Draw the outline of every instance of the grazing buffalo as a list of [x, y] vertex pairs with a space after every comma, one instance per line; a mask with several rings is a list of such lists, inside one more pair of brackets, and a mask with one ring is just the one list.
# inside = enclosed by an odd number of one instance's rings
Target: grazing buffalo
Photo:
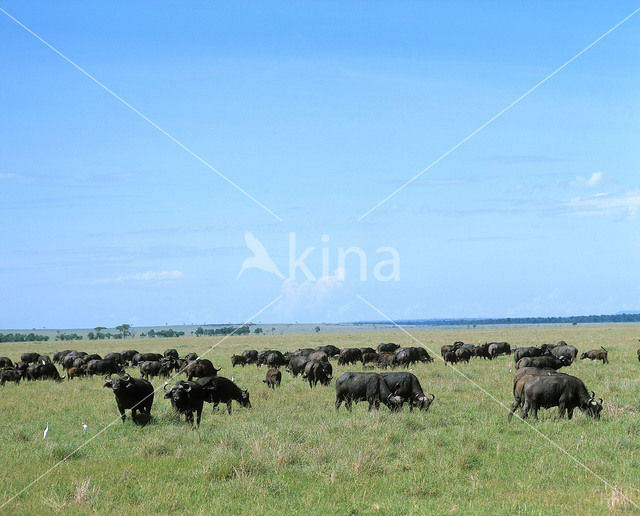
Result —
[[308, 381], [310, 388], [314, 387], [319, 383], [324, 386], [328, 386], [332, 379], [332, 365], [327, 361], [308, 361], [305, 365], [304, 373], [303, 377]]
[[396, 357], [394, 352], [379, 352], [377, 359], [377, 366], [380, 368], [385, 369], [389, 367], [394, 367], [397, 365], [396, 361]]
[[575, 346], [568, 345], [564, 344], [560, 344], [554, 347], [549, 348], [551, 353], [558, 358], [562, 356], [566, 358], [570, 358], [571, 362], [574, 362], [576, 359], [578, 354], [578, 350]]
[[103, 360], [101, 356], [98, 354], [88, 354], [90, 355], [85, 355], [84, 358], [85, 363], [88, 363], [89, 361], [96, 360]]
[[472, 351], [472, 356], [475, 357], [492, 360], [493, 356], [489, 352], [489, 343], [485, 343], [474, 347]]
[[21, 361], [28, 363], [33, 363], [37, 362], [40, 355], [41, 354], [33, 352], [31, 353], [25, 353], [21, 354]]
[[187, 353], [184, 358], [184, 360], [187, 360], [188, 362], [199, 359], [198, 358], [198, 354], [194, 352], [190, 352], [192, 353]]
[[362, 365], [364, 366], [370, 363], [377, 363], [378, 361], [378, 353], [374, 351], [372, 352], [363, 352], [362, 357]]
[[12, 368], [15, 366], [14, 365], [11, 359], [7, 357], [0, 357], [0, 368], [6, 368], [4, 367]]
[[447, 363], [454, 364], [458, 362], [458, 356], [457, 356], [455, 351], [453, 350], [448, 350], [443, 353], [443, 358], [445, 366]]
[[5, 368], [0, 371], [0, 386], [3, 386], [7, 381], [14, 382], [18, 384], [23, 377], [23, 373], [19, 369], [13, 368]]
[[221, 368], [215, 368], [210, 360], [206, 359], [201, 359], [190, 362], [184, 369], [186, 375], [189, 382], [195, 377], [216, 376], [217, 372], [221, 370]]
[[87, 375], [86, 370], [84, 366], [79, 366], [81, 367], [72, 367], [67, 370], [67, 380], [70, 380], [74, 378], [86, 377]]
[[307, 355], [307, 360], [310, 361], [315, 361], [319, 362], [324, 361], [328, 361], [329, 359], [329, 355], [324, 351], [315, 351]]
[[149, 361], [159, 361], [164, 355], [157, 353], [137, 353], [132, 357], [131, 362], [131, 366], [138, 366], [140, 362]]
[[292, 354], [295, 356], [301, 356], [306, 357], [310, 354], [314, 352], [314, 349], [310, 348], [299, 348]]
[[400, 347], [400, 346], [394, 343], [382, 343], [377, 346], [377, 351], [378, 353], [387, 352], [396, 352], [394, 351]]
[[522, 402], [524, 397], [523, 389], [525, 384], [532, 378], [536, 376], [541, 376], [545, 375], [558, 374], [556, 370], [549, 368], [544, 368], [527, 367], [518, 369], [514, 377], [513, 390], [514, 401], [512, 404], [508, 417], [508, 421], [511, 421], [513, 415]]
[[247, 363], [247, 358], [241, 355], [237, 355], [233, 354], [231, 358], [232, 367], [234, 367], [237, 365], [241, 365], [243, 368]]
[[325, 353], [330, 357], [338, 356], [340, 353], [340, 349], [333, 345], [323, 345], [325, 346], [320, 346], [316, 347], [314, 351], [324, 352]]
[[550, 351], [547, 351], [547, 348], [535, 347], [523, 347], [519, 348], [515, 348], [513, 351], [513, 359], [515, 364], [522, 358], [530, 358], [542, 356], [546, 354], [550, 354]]
[[266, 374], [266, 379], [262, 381], [269, 387], [273, 389], [276, 387], [280, 387], [282, 375], [278, 369], [270, 368]]
[[297, 377], [299, 374], [303, 374], [305, 366], [308, 360], [305, 356], [292, 356], [287, 365], [287, 370], [291, 373], [293, 377]]
[[154, 388], [150, 382], [141, 378], [132, 378], [128, 373], [120, 377], [111, 378], [111, 374], [104, 377], [105, 382], [104, 387], [113, 389], [117, 406], [124, 424], [126, 419], [125, 410], [131, 409], [132, 420], [137, 424], [143, 426], [150, 421], [150, 414], [154, 396]]
[[32, 380], [51, 379], [59, 382], [66, 377], [60, 376], [58, 371], [55, 366], [51, 363], [38, 363], [29, 365], [26, 370], [26, 376], [27, 380]]
[[53, 363], [57, 363], [61, 364], [62, 363], [62, 359], [68, 354], [72, 352], [72, 350], [62, 350], [64, 351], [59, 351], [53, 354]]
[[176, 359], [180, 358], [179, 357], [178, 351], [175, 349], [171, 348], [164, 351], [163, 355], [165, 358], [172, 357]]
[[563, 356], [559, 357], [548, 355], [537, 357], [523, 358], [518, 361], [516, 365], [517, 369], [528, 367], [543, 368], [551, 368], [556, 370], [562, 367], [571, 365], [571, 359]]
[[466, 362], [468, 363], [471, 357], [471, 353], [467, 348], [463, 347], [460, 347], [455, 350], [456, 360], [456, 362]]
[[203, 388], [198, 383], [191, 381], [179, 381], [167, 391], [167, 384], [164, 385], [165, 394], [164, 399], [170, 399], [172, 407], [180, 414], [184, 414], [187, 422], [194, 426], [194, 419], [193, 412], [197, 413], [196, 427], [200, 425], [201, 417], [204, 401], [205, 393]]
[[125, 350], [120, 353], [122, 361], [127, 363], [131, 363], [132, 359], [136, 355], [140, 353], [136, 350]]
[[88, 376], [96, 375], [117, 374], [121, 375], [125, 373], [124, 367], [121, 365], [111, 361], [105, 360], [94, 359], [86, 362], [86, 372]]
[[151, 377], [155, 377], [160, 376], [165, 378], [170, 376], [171, 370], [169, 364], [164, 362], [156, 361], [144, 361], [139, 364], [139, 368], [141, 373], [142, 378], [147, 379], [147, 380]]
[[225, 403], [227, 406], [228, 414], [231, 415], [232, 409], [231, 405], [234, 400], [242, 406], [246, 408], [251, 408], [250, 398], [248, 390], [243, 390], [230, 380], [224, 377], [213, 376], [198, 379], [196, 383], [203, 389], [204, 395], [204, 402], [213, 403], [214, 410], [219, 403]]
[[510, 356], [511, 350], [510, 345], [506, 342], [492, 342], [488, 344], [488, 352], [492, 358], [496, 358], [497, 356], [505, 354]]
[[596, 360], [602, 360], [603, 364], [608, 364], [608, 353], [606, 349], [603, 348], [599, 350], [591, 350], [582, 354], [580, 358], [581, 360], [585, 359]]
[[346, 348], [341, 350], [338, 359], [338, 365], [350, 365], [362, 361], [362, 351], [358, 348]]
[[576, 377], [564, 374], [555, 374], [547, 376], [537, 376], [529, 380], [524, 387], [524, 404], [522, 408], [522, 418], [526, 419], [530, 410], [537, 421], [539, 408], [549, 408], [557, 406], [559, 418], [563, 418], [566, 410], [568, 419], [572, 418], [574, 409], [577, 407], [589, 416], [599, 421], [603, 400], [596, 401], [594, 392], [590, 396], [582, 380]]
[[425, 396], [418, 379], [414, 374], [406, 372], [394, 372], [390, 373], [381, 373], [390, 390], [396, 395], [408, 401], [411, 412], [415, 406], [421, 410], [428, 411], [432, 402], [435, 398], [434, 394], [429, 395], [432, 397]]
[[246, 358], [246, 363], [249, 364], [257, 363], [258, 357], [258, 352], [255, 350], [244, 350], [241, 355]]
[[123, 358], [121, 353], [115, 352], [110, 352], [105, 354], [103, 358], [104, 360], [108, 360], [114, 362], [118, 364], [124, 364], [125, 360]]
[[370, 347], [362, 347], [364, 348], [360, 348], [360, 349], [363, 354], [366, 353], [376, 353], [376, 350]]
[[351, 411], [353, 402], [366, 401], [369, 403], [368, 410], [371, 411], [374, 407], [377, 411], [381, 403], [385, 404], [390, 410], [397, 410], [405, 400], [401, 397], [394, 394], [389, 388], [382, 375], [375, 373], [344, 372], [336, 381], [336, 399], [335, 406], [337, 411], [344, 400], [346, 409]]
[[406, 347], [396, 349], [395, 354], [395, 360], [398, 365], [403, 366], [409, 366], [419, 362], [424, 363], [433, 362], [433, 359], [423, 347]]

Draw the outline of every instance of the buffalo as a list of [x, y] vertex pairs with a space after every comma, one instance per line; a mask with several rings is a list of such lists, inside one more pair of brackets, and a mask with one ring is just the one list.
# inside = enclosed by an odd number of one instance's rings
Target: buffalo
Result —
[[31, 352], [29, 353], [25, 353], [21, 354], [21, 361], [25, 362], [26, 363], [32, 363], [37, 362], [40, 355], [39, 353]]
[[195, 377], [216, 376], [217, 372], [221, 370], [221, 368], [215, 368], [210, 360], [206, 359], [199, 359], [189, 363], [184, 370], [185, 373], [189, 382]]
[[282, 375], [278, 369], [270, 368], [266, 374], [266, 379], [262, 381], [269, 387], [273, 389], [276, 387], [280, 387]]
[[243, 368], [247, 363], [247, 358], [241, 355], [237, 355], [233, 354], [231, 358], [232, 367], [234, 367], [237, 365], [241, 365]]
[[305, 366], [308, 361], [306, 357], [302, 356], [292, 356], [287, 365], [287, 370], [291, 373], [293, 377], [297, 377], [299, 374], [303, 374]]
[[362, 351], [358, 348], [346, 348], [341, 350], [338, 359], [338, 365], [350, 365], [362, 361]]
[[603, 364], [608, 364], [608, 353], [606, 349], [603, 348], [599, 350], [591, 350], [582, 354], [580, 358], [581, 360], [585, 359], [596, 360], [602, 360]]
[[436, 395], [425, 396], [418, 379], [414, 374], [406, 372], [394, 372], [390, 373], [380, 373], [390, 389], [395, 395], [399, 396], [408, 401], [411, 412], [415, 406], [421, 410], [428, 411]]
[[601, 397], [597, 402], [594, 393], [589, 394], [582, 380], [576, 377], [564, 374], [555, 374], [547, 376], [535, 376], [524, 385], [524, 404], [522, 408], [522, 418], [526, 419], [530, 410], [537, 421], [539, 408], [545, 408], [558, 407], [558, 417], [563, 418], [566, 410], [568, 419], [572, 419], [574, 409], [577, 407], [590, 417], [599, 420], [603, 401]]
[[164, 386], [165, 393], [164, 398], [170, 399], [172, 407], [180, 414], [184, 414], [187, 422], [194, 426], [194, 419], [193, 412], [197, 413], [196, 426], [200, 426], [201, 417], [205, 395], [204, 389], [198, 383], [191, 381], [179, 381], [167, 391], [167, 385]]
[[578, 350], [575, 346], [567, 345], [562, 340], [561, 342], [563, 343], [549, 348], [551, 353], [558, 358], [562, 356], [566, 358], [569, 357], [572, 363], [576, 360], [578, 354]]
[[170, 376], [171, 370], [169, 364], [164, 362], [156, 361], [145, 361], [138, 364], [141, 374], [142, 378], [147, 379], [147, 380], [151, 377], [158, 377], [156, 376], [168, 377]]
[[387, 352], [396, 352], [394, 351], [400, 347], [400, 346], [394, 343], [382, 343], [377, 346], [377, 351], [378, 353]]
[[545, 355], [539, 357], [523, 358], [518, 361], [515, 368], [520, 369], [526, 367], [547, 368], [558, 369], [562, 367], [571, 365], [571, 359], [563, 356], [557, 357], [549, 355]]
[[379, 368], [385, 369], [388, 367], [395, 367], [397, 364], [396, 360], [396, 356], [394, 352], [379, 352], [377, 359], [377, 364]]
[[0, 386], [3, 386], [7, 381], [14, 382], [18, 385], [23, 376], [22, 372], [18, 369], [14, 368], [5, 368], [0, 371]]
[[558, 374], [555, 369], [547, 368], [524, 367], [526, 368], [518, 369], [514, 377], [513, 390], [514, 401], [512, 404], [508, 417], [508, 421], [510, 421], [516, 409], [521, 405], [524, 396], [523, 392], [524, 386], [532, 377], [545, 375]]
[[490, 342], [488, 346], [488, 352], [492, 358], [496, 358], [498, 356], [503, 354], [510, 355], [511, 351], [510, 345], [506, 342]]
[[171, 348], [164, 351], [163, 355], [165, 358], [172, 357], [176, 359], [180, 358], [179, 357], [178, 351], [175, 349]]
[[213, 403], [214, 410], [219, 403], [225, 403], [227, 406], [228, 414], [231, 415], [232, 410], [231, 405], [234, 400], [242, 406], [246, 408], [251, 408], [250, 398], [248, 390], [239, 388], [233, 381], [223, 377], [214, 376], [212, 377], [206, 377], [198, 379], [196, 383], [203, 389], [204, 395], [204, 402]]
[[336, 356], [340, 354], [340, 349], [333, 345], [323, 345], [325, 346], [320, 346], [316, 347], [314, 351], [318, 351], [326, 353], [328, 357], [332, 357]]
[[121, 375], [125, 373], [123, 366], [114, 362], [107, 360], [94, 359], [86, 362], [86, 372], [88, 376], [96, 375], [115, 374], [119, 374]]
[[391, 410], [397, 410], [405, 400], [401, 397], [394, 394], [389, 388], [382, 375], [375, 373], [344, 372], [336, 381], [336, 396], [335, 407], [337, 411], [344, 401], [347, 411], [351, 411], [353, 402], [366, 401], [369, 403], [368, 410], [371, 411], [374, 407], [377, 411], [381, 403], [385, 404]]
[[120, 353], [122, 361], [127, 363], [131, 362], [134, 356], [138, 354], [138, 350], [125, 350]]
[[131, 409], [132, 420], [137, 424], [143, 426], [150, 421], [150, 414], [154, 396], [154, 388], [150, 382], [141, 378], [132, 378], [128, 373], [120, 377], [111, 378], [111, 374], [104, 377], [105, 382], [103, 387], [110, 388], [114, 391], [117, 406], [124, 424], [126, 419], [125, 410]]
[[74, 378], [86, 377], [87, 376], [86, 369], [83, 365], [79, 367], [72, 367], [67, 370], [67, 379], [70, 380]]
[[242, 356], [246, 359], [246, 363], [248, 364], [257, 363], [258, 357], [258, 352], [255, 350], [246, 350], [242, 352], [241, 356]]
[[4, 368], [9, 367], [7, 368], [12, 368], [15, 366], [14, 365], [11, 359], [7, 357], [0, 357], [0, 368]]
[[303, 377], [308, 381], [310, 388], [314, 387], [319, 383], [327, 387], [332, 379], [332, 365], [327, 361], [308, 361], [305, 365], [304, 373]]
[[64, 376], [60, 376], [58, 371], [55, 366], [51, 363], [40, 363], [38, 364], [32, 364], [27, 367], [26, 372], [26, 376], [27, 380], [51, 379], [59, 382], [66, 377]]

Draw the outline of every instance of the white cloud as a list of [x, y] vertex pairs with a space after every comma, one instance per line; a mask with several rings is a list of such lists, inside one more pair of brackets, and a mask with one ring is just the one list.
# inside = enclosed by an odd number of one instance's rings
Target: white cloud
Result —
[[598, 172], [593, 172], [589, 178], [586, 178], [582, 176], [578, 176], [569, 183], [571, 186], [578, 187], [594, 187], [598, 185], [602, 181], [603, 177], [603, 172], [597, 171]]
[[601, 180], [603, 176], [603, 172], [593, 172], [591, 176], [587, 181], [587, 185], [591, 187], [596, 186]]
[[633, 190], [620, 195], [612, 195], [608, 193], [599, 193], [586, 198], [578, 197], [572, 199], [565, 205], [575, 210], [576, 214], [581, 215], [602, 216], [626, 214], [630, 218], [636, 218], [640, 209], [640, 190]]
[[171, 271], [148, 271], [119, 277], [117, 281], [127, 281], [131, 280], [138, 281], [157, 281], [177, 279], [183, 278], [184, 274], [178, 270]]

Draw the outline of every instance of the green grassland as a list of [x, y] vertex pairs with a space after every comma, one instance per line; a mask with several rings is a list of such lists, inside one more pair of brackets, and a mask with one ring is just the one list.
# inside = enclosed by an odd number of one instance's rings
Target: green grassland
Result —
[[[537, 345], [562, 339], [584, 351], [602, 346], [609, 350], [610, 365], [581, 360], [564, 371], [582, 378], [589, 389], [605, 399], [601, 422], [595, 422], [578, 411], [573, 420], [555, 420], [557, 410], [541, 411], [540, 422], [530, 421], [535, 428], [620, 491], [614, 491], [521, 421], [507, 422], [507, 410], [437, 358], [434, 363], [412, 367], [425, 391], [437, 395], [429, 412], [392, 413], [385, 407], [368, 414], [366, 403], [357, 404], [352, 412], [334, 410], [335, 385], [310, 390], [308, 385], [284, 372], [281, 389], [272, 391], [262, 382], [266, 369], [253, 366], [231, 369], [230, 356], [248, 348], [289, 350], [323, 344], [345, 347], [376, 346], [379, 342], [419, 345], [403, 332], [229, 337], [205, 355], [251, 394], [252, 410], [234, 404], [232, 415], [206, 404], [199, 430], [194, 430], [174, 415], [167, 400], [158, 392], [152, 409], [153, 423], [143, 428], [119, 421], [113, 393], [102, 387], [102, 378], [8, 384], [0, 389], [0, 445], [3, 473], [0, 477], [0, 505], [107, 426], [113, 424], [2, 509], [7, 514], [163, 513], [210, 514], [594, 514], [639, 512], [625, 497], [640, 505], [640, 366], [636, 354], [640, 325], [595, 325], [519, 328], [412, 331], [422, 344], [438, 353], [441, 345], [458, 340], [473, 343], [506, 339], [512, 346]], [[189, 338], [0, 345], [0, 355], [17, 359], [22, 351], [52, 352], [66, 346], [101, 353], [133, 347], [141, 351], [160, 351], [173, 346], [183, 355], [191, 351], [203, 353], [220, 338]], [[477, 358], [457, 368], [508, 407], [512, 401], [512, 358], [502, 357], [491, 362]], [[339, 367], [334, 363], [334, 377], [346, 370], [361, 370], [360, 366]], [[46, 422], [51, 425], [48, 438], [41, 438]], [[80, 425], [89, 424], [88, 434]], [[161, 389], [163, 380], [153, 381]]]

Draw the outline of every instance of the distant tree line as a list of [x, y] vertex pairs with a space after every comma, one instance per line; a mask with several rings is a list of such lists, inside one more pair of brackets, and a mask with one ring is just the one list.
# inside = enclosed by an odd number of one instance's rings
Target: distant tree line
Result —
[[[404, 325], [429, 326], [460, 325], [486, 325], [519, 324], [570, 324], [595, 323], [633, 323], [640, 322], [640, 314], [632, 313], [634, 314], [622, 313], [624, 314], [600, 315], [572, 316], [562, 317], [558, 316], [552, 317], [527, 317], [505, 318], [465, 319], [445, 319], [413, 320], [395, 321], [399, 324]], [[390, 323], [383, 321], [370, 321], [368, 322], [358, 322], [353, 324], [370, 324], [385, 325]]]
[[83, 336], [79, 335], [76, 333], [60, 333], [56, 335], [55, 340], [58, 341], [67, 341], [82, 340]]
[[32, 333], [27, 334], [17, 333], [9, 333], [7, 334], [0, 334], [0, 342], [35, 342], [48, 341], [50, 336], [41, 335]]
[[[151, 329], [147, 332], [146, 337], [153, 338], [158, 337], [162, 338], [179, 337], [183, 336], [186, 333], [183, 331], [176, 331], [172, 329], [157, 330]], [[144, 332], [141, 337], [145, 336]]]
[[244, 325], [240, 327], [236, 327], [230, 326], [212, 329], [204, 329], [200, 327], [193, 333], [197, 336], [203, 336], [226, 335], [248, 335], [250, 332], [250, 326]]

